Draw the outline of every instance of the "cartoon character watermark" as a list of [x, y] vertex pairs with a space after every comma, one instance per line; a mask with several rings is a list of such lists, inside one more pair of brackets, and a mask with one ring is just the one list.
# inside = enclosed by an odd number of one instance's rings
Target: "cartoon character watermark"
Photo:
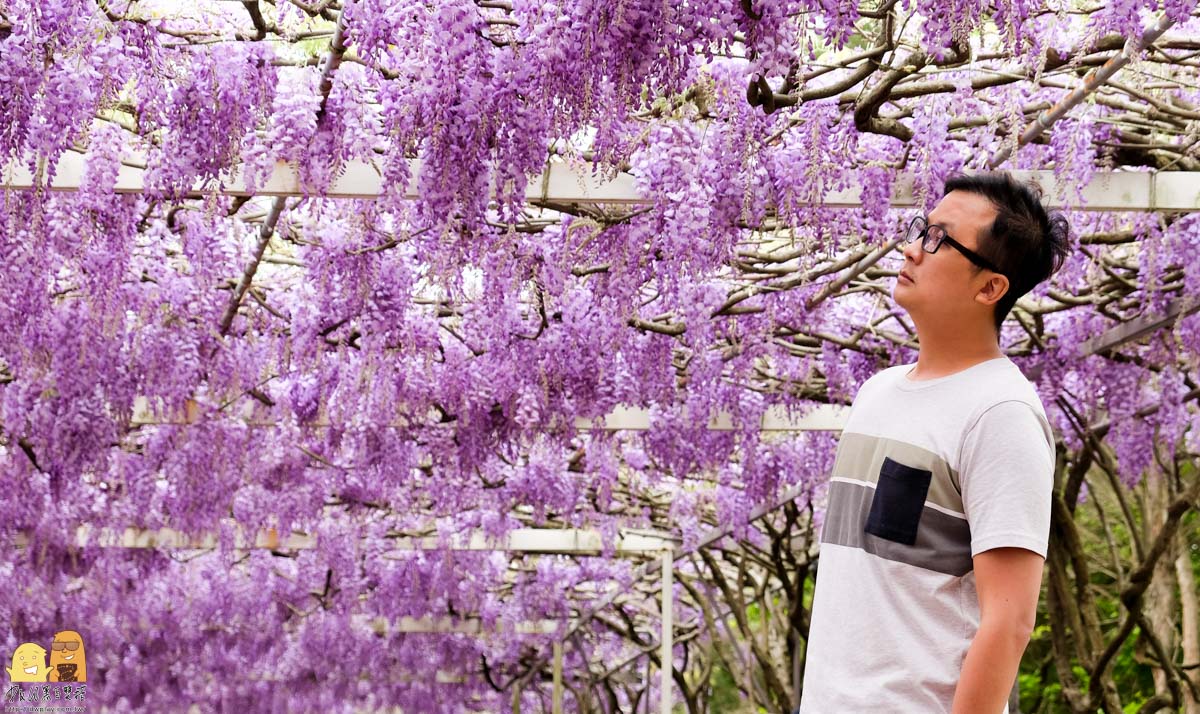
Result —
[[77, 631], [65, 630], [55, 634], [51, 647], [50, 660], [49, 682], [75, 682], [82, 683], [86, 682], [86, 656], [81, 635]]
[[6, 668], [11, 682], [46, 682], [49, 670], [45, 661], [46, 649], [35, 643], [24, 643], [17, 647], [13, 655], [11, 667]]
[[[37, 643], [27, 642], [19, 645], [13, 653], [11, 666], [5, 668], [12, 683], [5, 691], [4, 712], [84, 712], [87, 686], [86, 656], [82, 637], [78, 631], [64, 630], [55, 634], [49, 650], [49, 666], [46, 661], [47, 650]], [[25, 683], [35, 683], [27, 687]]]

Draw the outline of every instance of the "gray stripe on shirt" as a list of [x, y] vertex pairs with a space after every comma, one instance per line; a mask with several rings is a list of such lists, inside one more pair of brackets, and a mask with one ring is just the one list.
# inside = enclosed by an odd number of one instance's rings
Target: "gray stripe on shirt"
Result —
[[970, 529], [966, 520], [951, 516], [926, 506], [922, 510], [915, 543], [910, 546], [885, 539], [863, 531], [876, 489], [862, 484], [832, 481], [828, 492], [829, 506], [825, 516], [821, 541], [864, 550], [879, 557], [954, 576], [960, 577], [973, 570]]
[[943, 458], [932, 452], [917, 446], [900, 441], [854, 432], [846, 432], [841, 436], [831, 475], [874, 484], [878, 482], [878, 474], [886, 456], [909, 467], [932, 471], [932, 478], [926, 501], [954, 512], [964, 513], [958, 475]]

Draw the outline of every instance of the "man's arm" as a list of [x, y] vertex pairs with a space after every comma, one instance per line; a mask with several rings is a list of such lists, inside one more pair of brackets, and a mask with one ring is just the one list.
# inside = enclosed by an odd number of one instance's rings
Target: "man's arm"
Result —
[[1034, 628], [1044, 560], [1040, 554], [1020, 548], [997, 548], [977, 554], [973, 559], [981, 617], [980, 626], [964, 660], [953, 703], [953, 714], [998, 714], [1002, 712], [1017, 675], [1020, 660]]

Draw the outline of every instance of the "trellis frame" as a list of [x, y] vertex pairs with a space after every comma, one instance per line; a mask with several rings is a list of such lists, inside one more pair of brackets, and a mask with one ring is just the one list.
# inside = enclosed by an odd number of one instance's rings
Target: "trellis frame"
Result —
[[[1091, 210], [1126, 211], [1200, 211], [1200, 177], [1190, 172], [1156, 173], [1115, 172], [1101, 175], [1081, 190]], [[401, 539], [394, 550], [495, 550], [536, 554], [598, 554], [604, 550], [600, 532], [582, 529], [557, 530], [525, 528], [512, 531], [501, 543], [478, 532], [448, 544], [433, 537]], [[654, 553], [657, 557], [640, 568], [644, 577], [658, 564], [661, 621], [660, 650], [660, 712], [671, 712], [673, 621], [672, 589], [674, 560], [684, 554], [662, 534], [629, 533], [620, 537], [613, 550], [620, 555]], [[530, 187], [530, 202], [635, 205], [646, 202], [632, 191], [632, 179], [626, 175], [605, 183], [556, 161]], [[81, 527], [76, 544], [127, 548], [214, 549], [219, 543], [216, 535], [186, 535], [170, 529], [144, 530], [130, 528], [120, 533], [93, 534]], [[1102, 353], [1140, 338], [1200, 309], [1198, 300], [1172, 300], [1162, 314], [1140, 317], [1103, 333], [1080, 346], [1080, 356]], [[824, 405], [798, 416], [779, 406], [768, 409], [757, 426], [762, 431], [841, 431], [849, 410], [841, 405]], [[552, 645], [552, 712], [561, 714], [563, 694], [563, 641], [612, 602], [618, 593], [612, 593], [574, 621]], [[377, 196], [381, 186], [373, 166], [353, 164], [324, 196], [340, 198], [370, 198]], [[487, 632], [478, 621], [428, 617], [404, 619], [388, 626], [398, 632], [480, 634]], [[650, 410], [622, 407], [599, 419], [577, 418], [575, 428], [642, 431], [650, 429]], [[294, 533], [282, 537], [268, 529], [236, 543], [236, 548], [305, 549], [317, 546], [313, 535]], [[294, 168], [281, 162], [258, 195], [275, 196], [274, 210], [288, 197], [305, 195]], [[134, 426], [195, 423], [201, 416], [193, 404], [175, 416], [158, 414], [143, 398], [135, 406]], [[83, 176], [83, 157], [68, 152], [58, 166], [51, 191], [77, 191]], [[3, 189], [30, 189], [38, 184], [26, 168], [8, 165], [4, 172]], [[123, 166], [118, 181], [118, 192], [137, 193], [145, 191], [140, 169]], [[549, 634], [557, 631], [558, 621], [546, 620], [518, 624], [516, 631], [522, 634]], [[911, 177], [901, 177], [893, 206], [913, 206]], [[857, 190], [830, 193], [826, 206], [858, 206]], [[775, 504], [765, 504], [751, 514], [751, 522], [800, 495], [799, 487], [783, 495]], [[731, 414], [721, 412], [710, 419], [706, 427], [718, 431], [738, 428]], [[1051, 186], [1051, 196], [1059, 191], [1051, 172], [1025, 172], [1028, 177]], [[732, 526], [709, 533], [696, 548], [704, 547], [730, 534]], [[249, 195], [237, 180], [215, 190], [228, 195]], [[252, 406], [242, 415], [249, 425], [271, 427], [273, 422], [254, 419]]]

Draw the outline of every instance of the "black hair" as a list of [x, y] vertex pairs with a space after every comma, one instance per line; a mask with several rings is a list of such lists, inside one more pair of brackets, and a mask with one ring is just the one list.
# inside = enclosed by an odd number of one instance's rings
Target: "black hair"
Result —
[[995, 326], [997, 331], [1017, 300], [1056, 272], [1064, 261], [1069, 249], [1069, 223], [1060, 211], [1048, 211], [1042, 202], [1042, 189], [1035, 183], [1019, 183], [1006, 172], [953, 176], [946, 181], [943, 196], [957, 190], [986, 197], [996, 208], [997, 214], [992, 223], [980, 237], [977, 252], [992, 261], [1009, 280], [1011, 286], [995, 305]]

